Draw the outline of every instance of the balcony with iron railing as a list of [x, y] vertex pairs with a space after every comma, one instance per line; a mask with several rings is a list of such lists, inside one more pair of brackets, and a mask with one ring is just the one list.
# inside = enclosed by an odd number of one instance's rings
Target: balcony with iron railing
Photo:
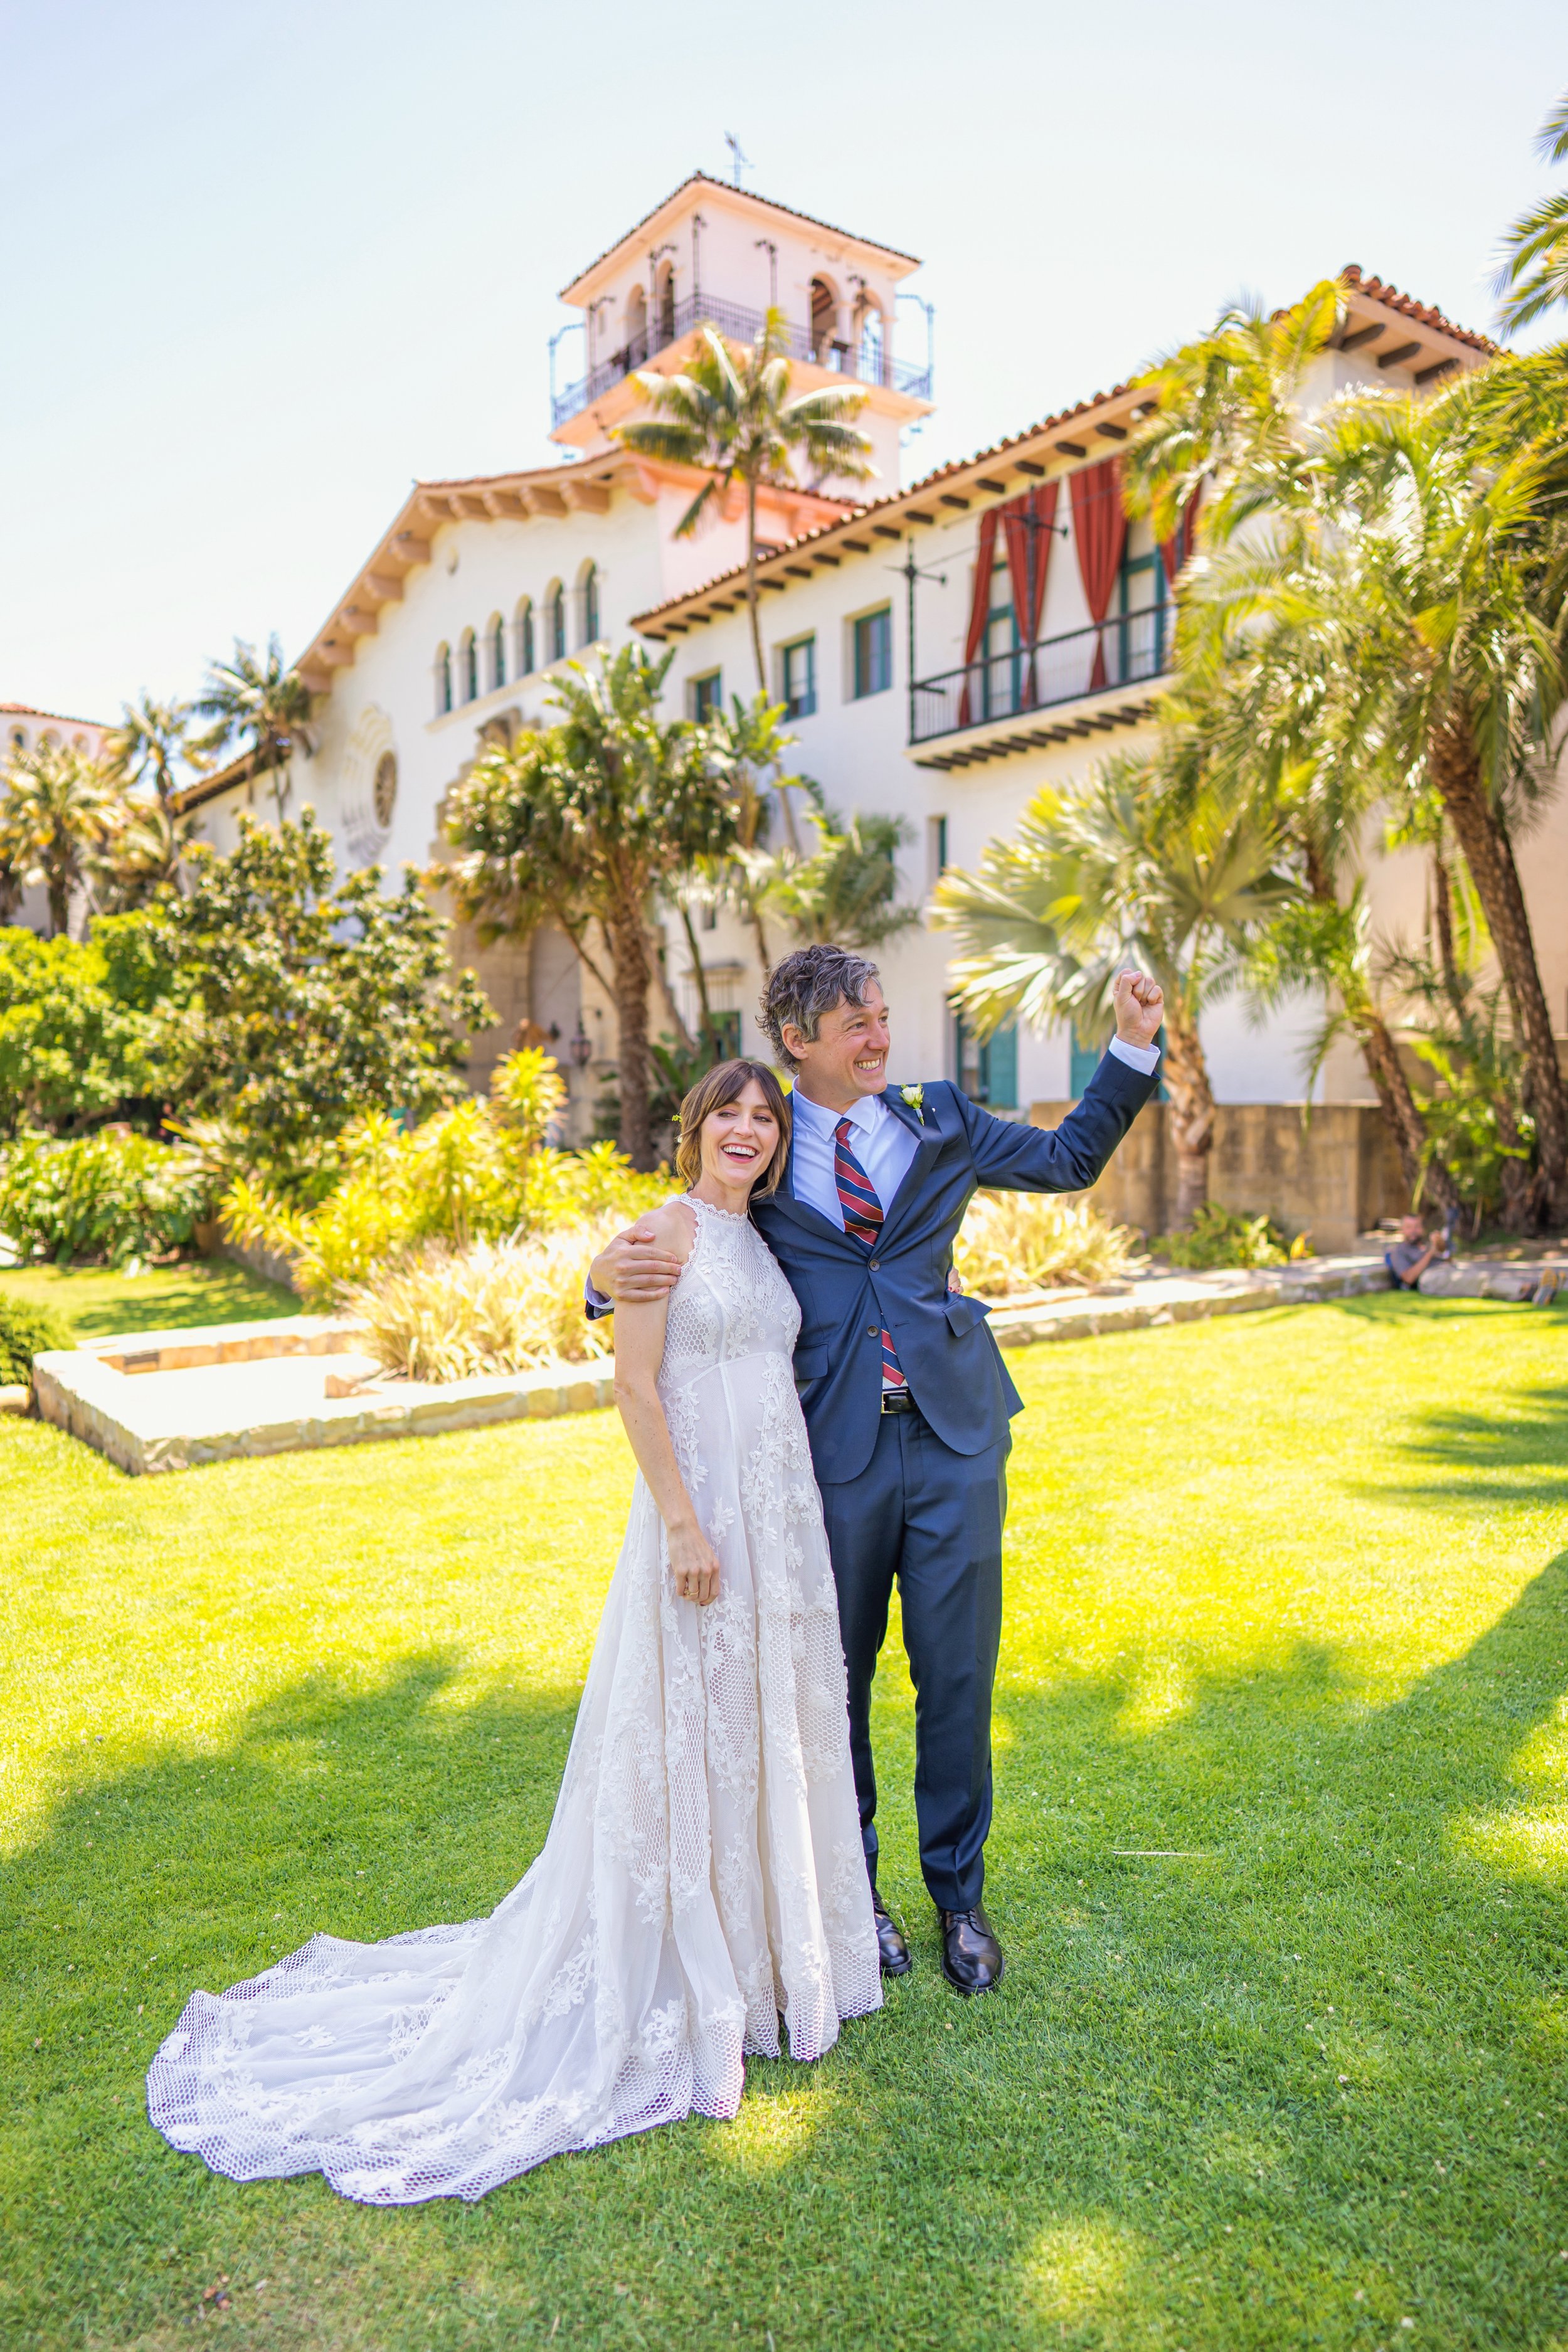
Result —
[[[763, 331], [765, 314], [706, 294], [665, 307], [645, 330], [595, 365], [582, 380], [552, 395], [552, 427], [558, 427], [698, 326], [710, 323], [733, 342], [752, 344]], [[866, 384], [879, 385], [924, 402], [931, 398], [932, 366], [895, 360], [883, 343], [866, 339], [858, 349], [838, 341], [817, 343], [809, 329], [786, 323], [786, 351], [790, 357], [816, 364]]]
[[1170, 667], [1173, 608], [1162, 603], [1031, 645], [1021, 645], [911, 685], [910, 742], [919, 744], [1163, 677]]

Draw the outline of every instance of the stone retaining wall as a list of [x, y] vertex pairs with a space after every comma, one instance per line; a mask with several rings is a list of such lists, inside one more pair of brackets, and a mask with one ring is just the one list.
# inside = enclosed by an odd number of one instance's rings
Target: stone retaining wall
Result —
[[[1406, 1209], [1408, 1197], [1394, 1141], [1376, 1104], [1315, 1105], [1306, 1119], [1301, 1104], [1245, 1104], [1218, 1106], [1210, 1170], [1210, 1197], [1229, 1210], [1274, 1217], [1289, 1235], [1308, 1231], [1319, 1254], [1352, 1249], [1357, 1237]], [[1113, 1223], [1129, 1225], [1152, 1235], [1170, 1230], [1174, 1215], [1175, 1162], [1167, 1137], [1168, 1106], [1150, 1102], [1139, 1115], [1098, 1185], [1086, 1196]], [[1031, 1105], [1032, 1124], [1056, 1127], [1072, 1106], [1064, 1101]]]

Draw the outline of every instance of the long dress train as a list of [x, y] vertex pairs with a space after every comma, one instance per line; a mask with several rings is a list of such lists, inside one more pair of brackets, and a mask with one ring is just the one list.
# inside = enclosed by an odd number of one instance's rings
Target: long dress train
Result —
[[639, 1475], [546, 1843], [525, 1876], [488, 1918], [360, 1944], [322, 1934], [249, 1982], [193, 1997], [148, 2072], [149, 2116], [169, 2142], [237, 2180], [320, 2171], [342, 2195], [383, 2205], [479, 2195], [560, 2151], [591, 2147], [689, 2114], [732, 2116], [741, 2102], [745, 2054], [779, 2055], [781, 2016], [793, 2058], [814, 2060], [837, 2040], [840, 2021], [880, 2006], [878, 1951], [850, 1765], [845, 1675], [827, 1545], [791, 1365], [799, 1309], [774, 1260], [748, 1222], [697, 1202], [697, 1242], [671, 1297], [659, 1390], [683, 1475], [721, 1565], [720, 1597], [705, 1609], [673, 1596], [663, 1524]]

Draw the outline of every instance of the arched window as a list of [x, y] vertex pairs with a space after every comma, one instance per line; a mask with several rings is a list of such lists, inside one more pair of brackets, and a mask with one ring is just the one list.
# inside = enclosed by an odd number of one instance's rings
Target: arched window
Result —
[[531, 598], [524, 596], [518, 603], [515, 617], [516, 674], [521, 679], [531, 676], [536, 667], [533, 610]]
[[489, 653], [489, 690], [493, 691], [506, 684], [506, 650], [504, 623], [498, 612], [492, 616], [488, 627]]
[[437, 713], [443, 716], [453, 709], [453, 677], [450, 646], [443, 643], [437, 649], [435, 665]]
[[546, 659], [552, 662], [563, 659], [567, 652], [565, 595], [563, 583], [553, 582], [546, 593]]
[[60, 746], [60, 739], [57, 731], [52, 729], [47, 729], [39, 738], [39, 750], [58, 750]]
[[826, 279], [818, 277], [811, 280], [811, 336], [812, 356], [821, 365], [832, 367], [839, 363], [834, 355], [837, 328], [837, 302], [834, 290]]
[[464, 632], [459, 646], [459, 671], [462, 697], [465, 702], [478, 699], [479, 692], [479, 646], [474, 633], [471, 629]]
[[397, 762], [395, 751], [388, 750], [382, 753], [375, 771], [373, 787], [373, 805], [377, 824], [384, 833], [390, 831], [397, 788]]
[[626, 323], [626, 364], [628, 369], [643, 365], [648, 356], [647, 298], [641, 284], [634, 286], [626, 302], [625, 318]]
[[13, 752], [18, 753], [26, 751], [28, 740], [25, 729], [18, 727], [13, 729], [10, 739], [10, 743]]
[[675, 318], [676, 312], [674, 265], [667, 260], [660, 267], [658, 278], [657, 310], [659, 346], [665, 347], [675, 340]]
[[863, 309], [859, 324], [858, 349], [856, 373], [861, 383], [879, 384], [884, 381], [885, 352], [884, 322], [880, 311], [868, 302]]
[[584, 647], [594, 645], [599, 637], [599, 595], [596, 565], [590, 560], [584, 565], [580, 579], [581, 645]]

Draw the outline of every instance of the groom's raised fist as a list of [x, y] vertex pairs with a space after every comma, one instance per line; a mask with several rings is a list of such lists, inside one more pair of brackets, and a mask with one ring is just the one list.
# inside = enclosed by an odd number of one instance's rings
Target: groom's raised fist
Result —
[[1130, 968], [1116, 974], [1112, 987], [1117, 1037], [1123, 1043], [1143, 1048], [1153, 1045], [1164, 1015], [1163, 996], [1158, 982]]

